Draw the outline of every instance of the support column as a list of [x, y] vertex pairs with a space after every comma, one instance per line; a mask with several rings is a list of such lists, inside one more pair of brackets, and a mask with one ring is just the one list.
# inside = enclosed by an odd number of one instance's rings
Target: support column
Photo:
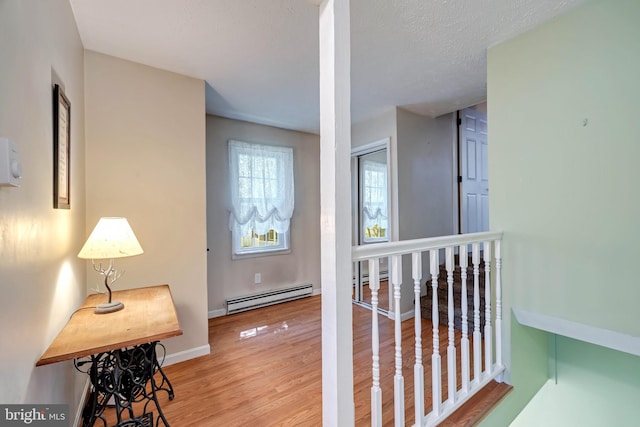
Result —
[[351, 278], [351, 213], [350, 164], [351, 132], [350, 99], [350, 23], [348, 0], [323, 0], [320, 6], [319, 36], [320, 44], [320, 120], [321, 202], [321, 269], [322, 291], [322, 383], [323, 425], [329, 427], [354, 426], [354, 415], [352, 315], [351, 296], [352, 289]]

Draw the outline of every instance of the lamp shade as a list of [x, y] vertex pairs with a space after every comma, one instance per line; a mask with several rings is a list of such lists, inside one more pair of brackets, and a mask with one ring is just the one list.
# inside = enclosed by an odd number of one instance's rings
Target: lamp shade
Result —
[[102, 217], [97, 224], [77, 256], [83, 259], [110, 259], [126, 257], [138, 255], [144, 252], [137, 239], [126, 218], [118, 217]]

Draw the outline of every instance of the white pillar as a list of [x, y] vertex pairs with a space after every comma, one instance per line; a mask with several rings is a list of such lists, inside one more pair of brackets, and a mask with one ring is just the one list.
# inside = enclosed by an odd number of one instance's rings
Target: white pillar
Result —
[[351, 199], [350, 178], [351, 119], [350, 114], [350, 25], [349, 0], [324, 0], [320, 5], [319, 37], [320, 43], [320, 114], [321, 208], [321, 268], [322, 290], [322, 345], [323, 425], [333, 427], [353, 426], [355, 422], [354, 412], [351, 283]]

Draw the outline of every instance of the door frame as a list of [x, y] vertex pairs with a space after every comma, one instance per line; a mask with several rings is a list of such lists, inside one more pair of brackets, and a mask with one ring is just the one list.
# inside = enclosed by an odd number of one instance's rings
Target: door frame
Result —
[[[388, 213], [389, 217], [389, 237], [388, 241], [392, 241], [395, 240], [395, 227], [392, 226], [395, 216], [394, 201], [392, 195], [392, 184], [391, 151], [391, 138], [387, 137], [376, 141], [352, 148], [351, 153], [351, 161], [353, 162], [354, 158], [386, 149], [386, 157], [388, 174], [387, 183], [387, 192], [389, 211]], [[359, 242], [359, 227], [354, 227], [354, 241]], [[358, 187], [352, 188], [352, 192], [355, 190], [357, 194]], [[353, 203], [353, 196], [352, 198], [352, 205]]]
[[[395, 205], [392, 191], [393, 185], [392, 181], [391, 148], [391, 137], [385, 138], [352, 148], [351, 153], [352, 178], [351, 182], [352, 186], [352, 210], [356, 212], [356, 216], [352, 214], [352, 241], [357, 245], [361, 244], [360, 241], [361, 234], [359, 206], [360, 206], [359, 178], [360, 174], [358, 166], [358, 158], [361, 156], [383, 150], [386, 150], [387, 178], [387, 197], [389, 222], [388, 233], [388, 241], [395, 241], [395, 229], [392, 225], [395, 219]], [[358, 264], [354, 270], [355, 275], [356, 297], [353, 302], [364, 307], [371, 309], [371, 305], [362, 301], [361, 289], [362, 289], [361, 279], [363, 277]], [[389, 293], [389, 305], [388, 309], [377, 308], [379, 313], [388, 316], [392, 311], [393, 300], [392, 295], [392, 287], [388, 285]], [[391, 264], [390, 259], [387, 261], [388, 269], [388, 281], [391, 276]], [[352, 179], [355, 171], [357, 179]], [[356, 199], [353, 195], [358, 195]]]

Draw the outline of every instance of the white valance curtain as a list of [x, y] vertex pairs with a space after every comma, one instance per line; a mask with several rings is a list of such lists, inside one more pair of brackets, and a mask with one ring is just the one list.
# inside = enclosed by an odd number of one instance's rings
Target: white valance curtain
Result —
[[229, 224], [230, 229], [245, 236], [253, 232], [259, 235], [265, 234], [272, 229], [279, 233], [285, 233], [289, 228], [290, 220], [294, 210], [294, 187], [293, 154], [292, 148], [248, 143], [229, 140], [229, 157], [231, 188], [231, 210]]
[[[363, 225], [366, 237], [375, 238], [380, 238], [385, 237], [388, 226], [388, 200], [387, 195], [388, 191], [387, 176], [387, 164], [366, 160], [362, 162], [363, 184], [362, 211]], [[370, 234], [375, 227], [375, 235]], [[385, 234], [380, 230], [384, 229]], [[369, 233], [366, 232], [369, 228]]]

